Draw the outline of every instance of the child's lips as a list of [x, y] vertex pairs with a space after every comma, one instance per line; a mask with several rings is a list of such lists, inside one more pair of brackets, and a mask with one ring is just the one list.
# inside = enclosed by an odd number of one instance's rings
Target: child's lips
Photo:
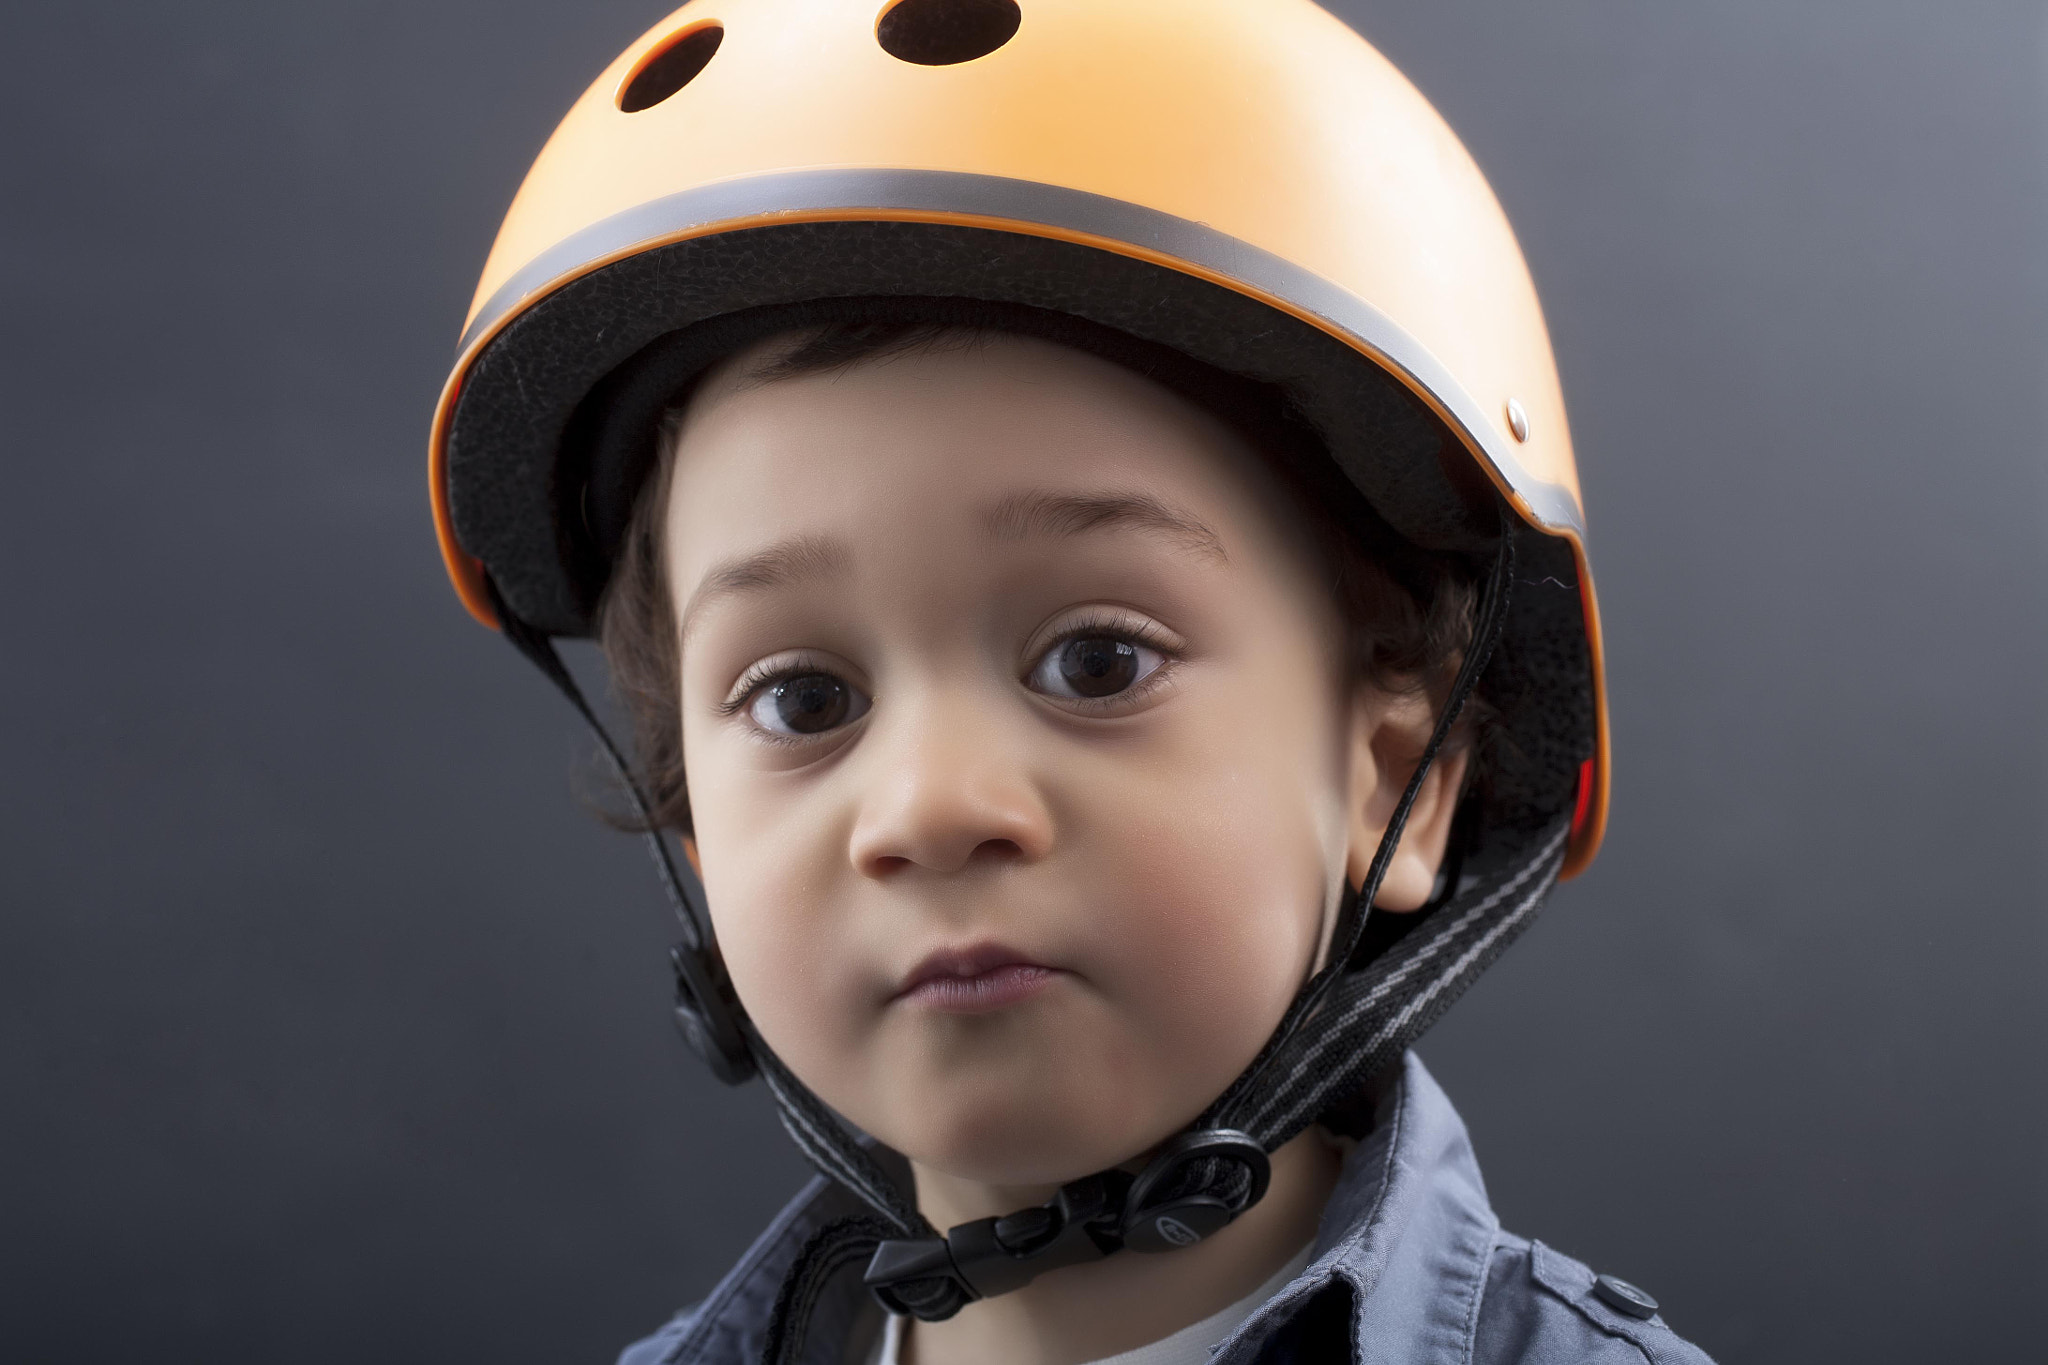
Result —
[[891, 1001], [949, 1013], [983, 1013], [1002, 1009], [1030, 998], [1047, 988], [1061, 972], [1000, 945], [986, 944], [959, 950], [945, 950], [929, 955], [910, 972]]

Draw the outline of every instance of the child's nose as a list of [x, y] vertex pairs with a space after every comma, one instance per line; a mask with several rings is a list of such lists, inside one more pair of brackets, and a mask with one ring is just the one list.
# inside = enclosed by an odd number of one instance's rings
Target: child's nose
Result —
[[864, 800], [850, 838], [849, 855], [855, 870], [867, 877], [888, 877], [914, 866], [942, 873], [960, 872], [976, 861], [1035, 861], [1051, 851], [1052, 817], [1020, 757], [989, 725], [963, 710], [954, 713], [947, 724], [927, 715], [898, 745], [871, 744], [883, 736], [870, 733], [870, 753], [877, 775]]

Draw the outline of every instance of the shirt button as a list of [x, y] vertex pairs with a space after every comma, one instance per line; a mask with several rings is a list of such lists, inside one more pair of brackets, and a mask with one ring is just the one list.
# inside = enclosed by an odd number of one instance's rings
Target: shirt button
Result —
[[1596, 1296], [1612, 1308], [1630, 1317], [1646, 1320], [1656, 1315], [1659, 1306], [1657, 1300], [1640, 1288], [1610, 1275], [1599, 1275], [1594, 1282], [1593, 1291]]

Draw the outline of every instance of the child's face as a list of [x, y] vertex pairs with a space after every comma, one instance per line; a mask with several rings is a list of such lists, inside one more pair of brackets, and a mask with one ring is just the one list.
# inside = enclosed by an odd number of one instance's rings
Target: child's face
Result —
[[767, 384], [739, 382], [746, 358], [712, 378], [693, 405], [679, 445], [665, 537], [682, 641], [682, 729], [698, 851], [722, 950], [740, 996], [768, 1043], [827, 1103], [928, 1170], [1003, 1188], [1053, 1184], [1129, 1160], [1194, 1118], [1253, 1058], [1314, 964], [1377, 788], [1370, 705], [1344, 686], [1337, 660], [1340, 626], [1255, 459], [1220, 424], [1111, 364], [1045, 343], [1003, 338]]

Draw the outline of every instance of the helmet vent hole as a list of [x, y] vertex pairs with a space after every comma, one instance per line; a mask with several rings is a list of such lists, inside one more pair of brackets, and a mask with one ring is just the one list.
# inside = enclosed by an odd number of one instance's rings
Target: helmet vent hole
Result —
[[1015, 0], [898, 0], [880, 15], [876, 37], [882, 49], [902, 61], [927, 66], [953, 65], [980, 58], [1000, 48], [1012, 38], [1021, 24], [1021, 11]]
[[620, 91], [617, 106], [626, 113], [638, 112], [662, 103], [698, 76], [710, 61], [722, 42], [724, 28], [714, 24], [691, 29], [667, 41], [642, 62]]

